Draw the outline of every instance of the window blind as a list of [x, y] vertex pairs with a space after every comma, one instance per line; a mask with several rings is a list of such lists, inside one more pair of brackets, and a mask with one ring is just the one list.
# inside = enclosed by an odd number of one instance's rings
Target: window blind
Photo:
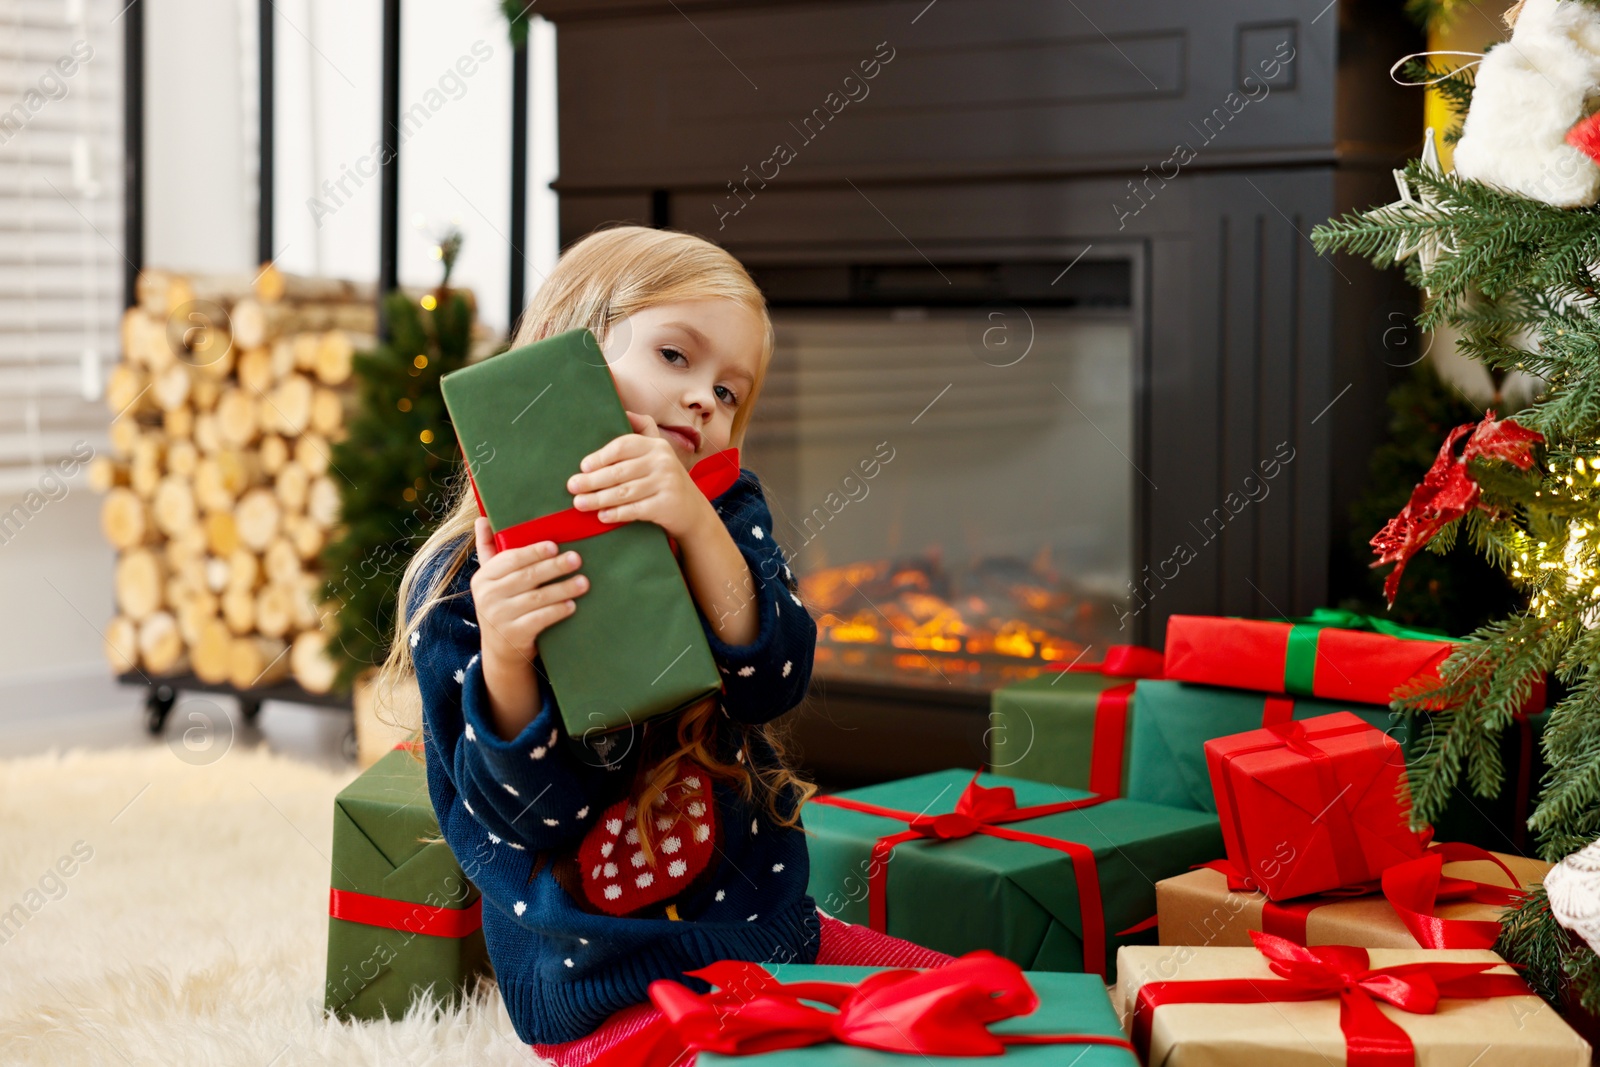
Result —
[[121, 195], [121, 16], [124, 0], [0, 0], [0, 496], [13, 499], [38, 488], [47, 472], [82, 471], [84, 456], [106, 452], [109, 413], [101, 397], [105, 371], [118, 358], [122, 255]]

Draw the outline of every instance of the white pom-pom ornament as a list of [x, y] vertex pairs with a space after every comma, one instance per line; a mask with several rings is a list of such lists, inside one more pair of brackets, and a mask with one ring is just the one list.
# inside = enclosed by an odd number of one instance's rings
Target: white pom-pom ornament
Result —
[[1572, 0], [1525, 0], [1506, 16], [1514, 19], [1511, 41], [1491, 49], [1478, 66], [1472, 100], [1453, 158], [1456, 175], [1558, 207], [1592, 206], [1600, 197], [1600, 169], [1590, 157], [1567, 140], [1569, 131], [1589, 116], [1589, 99], [1600, 91], [1600, 8]]
[[1560, 925], [1581, 937], [1595, 952], [1600, 953], [1600, 840], [1564, 859], [1547, 873], [1543, 881], [1552, 914]]

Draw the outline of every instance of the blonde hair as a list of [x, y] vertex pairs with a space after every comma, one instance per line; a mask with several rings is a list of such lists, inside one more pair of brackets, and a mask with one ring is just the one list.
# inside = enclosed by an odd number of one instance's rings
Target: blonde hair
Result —
[[[727, 298], [755, 312], [763, 325], [762, 347], [754, 381], [733, 417], [729, 446], [740, 448], [772, 355], [775, 336], [764, 298], [745, 268], [728, 252], [703, 238], [685, 233], [634, 226], [619, 226], [594, 232], [567, 248], [522, 315], [509, 347], [514, 349], [571, 329], [588, 327], [603, 346], [611, 326], [644, 309], [676, 301]], [[713, 777], [734, 781], [747, 801], [754, 798], [759, 781], [762, 802], [776, 824], [797, 827], [802, 807], [818, 788], [786, 767], [785, 745], [776, 725], [746, 726], [716, 714], [720, 698], [713, 694], [677, 714], [675, 737], [665, 738], [642, 725], [645, 742], [634, 782], [641, 850], [654, 866], [649, 819], [654, 800], [673, 782], [680, 759], [694, 759]], [[389, 697], [402, 682], [415, 677], [408, 636], [438, 603], [475, 546], [474, 525], [479, 512], [470, 483], [462, 470], [454, 486], [455, 499], [444, 518], [408, 562], [400, 580], [395, 628], [387, 655], [373, 682], [378, 708], [392, 706]], [[743, 763], [726, 763], [716, 757], [711, 740], [723, 729], [743, 731], [739, 750], [745, 755], [750, 734], [762, 736], [778, 756], [774, 767], [756, 767], [747, 754]], [[414, 617], [405, 617], [414, 586], [429, 561], [440, 552], [451, 553]], [[784, 810], [779, 800], [792, 788], [797, 798], [791, 810]], [[420, 746], [408, 750], [422, 762]], [[412, 740], [421, 739], [421, 729], [413, 727]]]

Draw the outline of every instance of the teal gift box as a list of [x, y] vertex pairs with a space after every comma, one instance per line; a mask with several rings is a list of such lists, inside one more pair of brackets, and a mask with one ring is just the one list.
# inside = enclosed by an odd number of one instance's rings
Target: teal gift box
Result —
[[[1216, 806], [1203, 746], [1207, 740], [1261, 728], [1264, 724], [1289, 718], [1299, 720], [1346, 710], [1393, 737], [1412, 761], [1426, 740], [1426, 728], [1413, 732], [1405, 717], [1387, 707], [1264, 694], [1257, 692], [1169, 681], [1140, 680], [1133, 695], [1139, 712], [1132, 720], [1128, 744], [1127, 797], [1144, 802], [1214, 813]], [[1548, 717], [1547, 710], [1514, 723], [1502, 736], [1501, 757], [1507, 773], [1498, 798], [1479, 798], [1458, 782], [1444, 813], [1434, 822], [1435, 840], [1471, 843], [1494, 851], [1524, 854], [1529, 843], [1525, 822], [1543, 767], [1539, 740]]]
[[1217, 811], [1204, 751], [1205, 741], [1261, 728], [1276, 721], [1304, 719], [1347, 710], [1394, 737], [1403, 747], [1406, 742], [1406, 721], [1386, 707], [1332, 702], [1302, 697], [1275, 696], [1263, 693], [1168, 681], [1138, 681], [1134, 697], [1139, 710], [1130, 730], [1126, 795], [1130, 799], [1198, 811]]
[[[967, 1065], [997, 1063], [1010, 1067], [1050, 1067], [1069, 1064], [1073, 1067], [1136, 1067], [1138, 1060], [1130, 1050], [1113, 1045], [1073, 1044], [1010, 1045], [1001, 1057], [909, 1055], [828, 1043], [755, 1055], [732, 1056], [703, 1051], [697, 1054], [696, 1067], [737, 1067], [742, 1064], [759, 1064], [763, 1067], [909, 1067], [925, 1065]], [[1033, 1012], [990, 1023], [989, 1030], [996, 1034], [1091, 1034], [1114, 1038], [1125, 1036], [1104, 985], [1092, 975], [1025, 971], [1025, 976], [1041, 1001]], [[820, 981], [855, 984], [885, 968], [796, 964], [761, 964], [780, 982]]]
[[[871, 889], [876, 879], [885, 897], [883, 932], [953, 956], [985, 948], [1031, 971], [1106, 971], [1118, 946], [1140, 938], [1129, 930], [1155, 915], [1155, 882], [1221, 856], [1224, 845], [1216, 815], [1118, 799], [1032, 781], [952, 769], [811, 799], [803, 821], [810, 834], [810, 893], [824, 911], [848, 922], [872, 926]], [[962, 832], [957, 803], [976, 792], [985, 806], [997, 803], [1002, 793], [1019, 808], [1076, 803], [1078, 809], [990, 824], [989, 830], [938, 840], [905, 838], [911, 818], [944, 816], [943, 832]], [[890, 835], [899, 835], [887, 859], [874, 859], [875, 845]], [[843, 804], [901, 813], [904, 817], [856, 810]]]

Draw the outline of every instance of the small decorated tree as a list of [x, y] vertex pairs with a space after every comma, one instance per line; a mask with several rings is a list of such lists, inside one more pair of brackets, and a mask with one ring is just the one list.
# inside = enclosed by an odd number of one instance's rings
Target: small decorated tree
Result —
[[467, 363], [473, 334], [474, 306], [468, 294], [449, 288], [448, 280], [462, 242], [459, 231], [452, 230], [439, 241], [436, 251], [445, 271], [439, 287], [417, 300], [398, 290], [383, 298], [390, 337], [375, 350], [354, 356], [358, 403], [347, 437], [332, 449], [332, 467], [342, 491], [340, 528], [320, 554], [325, 575], [324, 598], [333, 605], [329, 652], [339, 665], [334, 688], [347, 692], [364, 670], [376, 666], [386, 654], [395, 622], [393, 614], [404, 565], [451, 502], [451, 483], [460, 470], [452, 429], [439, 387], [439, 377]]

